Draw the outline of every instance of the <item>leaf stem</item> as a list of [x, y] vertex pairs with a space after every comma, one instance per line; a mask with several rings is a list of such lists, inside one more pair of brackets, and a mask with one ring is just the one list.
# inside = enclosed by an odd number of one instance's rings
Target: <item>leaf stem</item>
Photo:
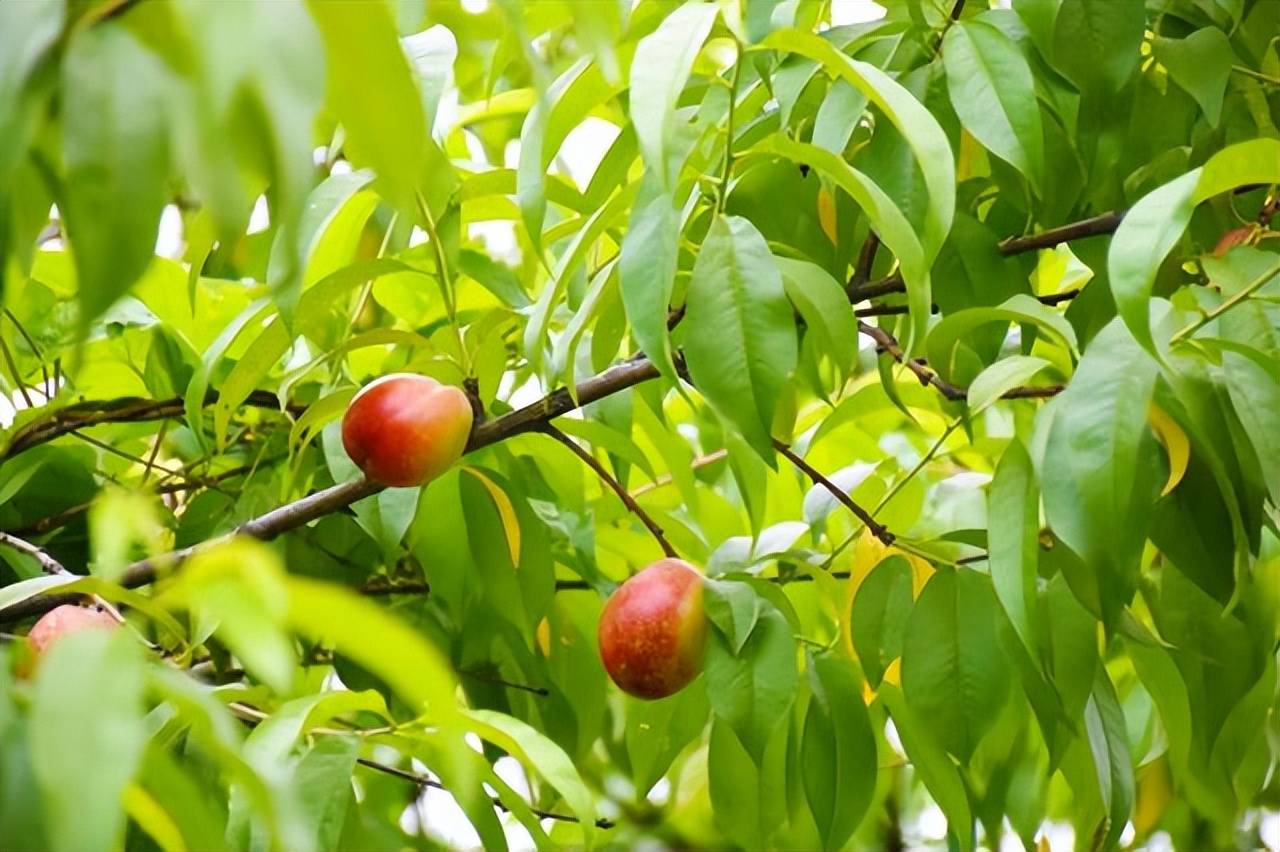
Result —
[[740, 75], [742, 50], [735, 40], [735, 48], [736, 52], [729, 91], [729, 99], [727, 121], [727, 131], [723, 164], [720, 180], [717, 202], [717, 213], [724, 213], [733, 158], [735, 103]]
[[469, 377], [472, 373], [472, 365], [457, 318], [454, 283], [449, 270], [447, 259], [436, 222], [424, 196], [419, 191], [414, 194], [434, 252], [434, 258], [440, 288], [449, 322], [455, 333], [464, 372]]
[[1177, 332], [1170, 341], [1173, 346], [1185, 340], [1205, 325], [1217, 318], [1235, 306], [1245, 301], [1255, 292], [1280, 273], [1280, 262], [1273, 265], [1242, 289], [1213, 309]]
[[913, 479], [936, 454], [941, 448], [946, 439], [962, 423], [962, 418], [957, 418], [948, 425], [942, 434], [924, 455], [902, 479], [898, 480], [880, 500], [870, 514], [874, 516], [897, 495], [906, 484]]

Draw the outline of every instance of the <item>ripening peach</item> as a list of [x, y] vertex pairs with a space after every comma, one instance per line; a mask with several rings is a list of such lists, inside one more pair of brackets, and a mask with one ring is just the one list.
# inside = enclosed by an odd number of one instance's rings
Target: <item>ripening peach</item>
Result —
[[446, 471], [462, 454], [470, 433], [473, 417], [470, 401], [460, 389], [442, 384], [431, 377], [403, 373], [384, 376], [363, 387], [351, 401], [342, 423], [343, 444], [348, 455], [370, 480], [386, 486], [402, 487], [422, 485]]
[[611, 679], [625, 692], [640, 698], [657, 699], [674, 694], [695, 679], [701, 670], [708, 633], [707, 621], [703, 607], [702, 577], [688, 562], [666, 557], [653, 563], [623, 583], [607, 600], [600, 619], [598, 639], [602, 662]]

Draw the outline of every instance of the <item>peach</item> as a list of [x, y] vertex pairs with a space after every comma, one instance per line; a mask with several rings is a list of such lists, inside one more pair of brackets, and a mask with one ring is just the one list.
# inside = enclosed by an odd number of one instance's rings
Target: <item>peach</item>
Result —
[[644, 699], [658, 699], [675, 693], [693, 681], [701, 671], [708, 631], [703, 605], [702, 576], [689, 563], [673, 558], [665, 558], [653, 563], [623, 583], [606, 601], [599, 624], [598, 641], [603, 664], [611, 679], [625, 692]]
[[462, 454], [470, 433], [473, 417], [470, 401], [463, 391], [425, 376], [413, 374], [390, 374], [367, 384], [352, 399], [342, 423], [342, 436], [345, 451], [369, 479], [385, 486], [402, 487], [422, 485], [446, 471]]

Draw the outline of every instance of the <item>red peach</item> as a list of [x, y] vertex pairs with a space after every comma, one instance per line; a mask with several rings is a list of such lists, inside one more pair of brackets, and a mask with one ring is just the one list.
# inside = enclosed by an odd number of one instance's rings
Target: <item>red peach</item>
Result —
[[657, 699], [674, 694], [695, 679], [701, 670], [708, 630], [703, 604], [702, 576], [689, 563], [673, 558], [665, 558], [653, 563], [623, 583], [606, 601], [599, 624], [598, 641], [603, 664], [611, 679], [625, 692], [640, 698]]
[[34, 656], [39, 657], [57, 640], [62, 636], [87, 630], [113, 630], [119, 627], [119, 623], [107, 611], [94, 607], [81, 607], [70, 603], [53, 609], [41, 617], [33, 626], [26, 637]]
[[369, 479], [386, 486], [401, 487], [422, 485], [446, 471], [462, 454], [471, 430], [473, 415], [469, 399], [459, 388], [444, 385], [429, 377], [413, 374], [392, 374], [380, 378], [363, 387], [352, 400], [342, 422], [343, 445], [348, 455]]

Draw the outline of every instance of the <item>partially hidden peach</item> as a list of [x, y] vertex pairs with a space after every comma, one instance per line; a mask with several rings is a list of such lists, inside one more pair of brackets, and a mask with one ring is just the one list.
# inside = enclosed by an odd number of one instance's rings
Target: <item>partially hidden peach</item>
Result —
[[1223, 257], [1234, 247], [1247, 243], [1252, 239], [1255, 229], [1251, 226], [1247, 226], [1230, 230], [1221, 235], [1212, 252], [1215, 257]]
[[66, 604], [58, 607], [43, 615], [33, 626], [27, 636], [27, 642], [35, 657], [39, 657], [56, 641], [63, 636], [87, 630], [114, 630], [120, 626], [114, 617], [103, 609]]
[[342, 436], [345, 451], [369, 479], [385, 486], [402, 487], [422, 485], [446, 471], [462, 454], [470, 433], [473, 417], [470, 401], [460, 389], [445, 385], [429, 377], [413, 374], [392, 374], [380, 378], [363, 387], [352, 400], [342, 422]]
[[598, 641], [602, 662], [611, 679], [624, 691], [639, 698], [656, 699], [674, 694], [694, 680], [701, 671], [709, 628], [703, 607], [702, 577], [688, 562], [668, 557], [653, 563], [623, 583], [606, 601], [599, 624]]

